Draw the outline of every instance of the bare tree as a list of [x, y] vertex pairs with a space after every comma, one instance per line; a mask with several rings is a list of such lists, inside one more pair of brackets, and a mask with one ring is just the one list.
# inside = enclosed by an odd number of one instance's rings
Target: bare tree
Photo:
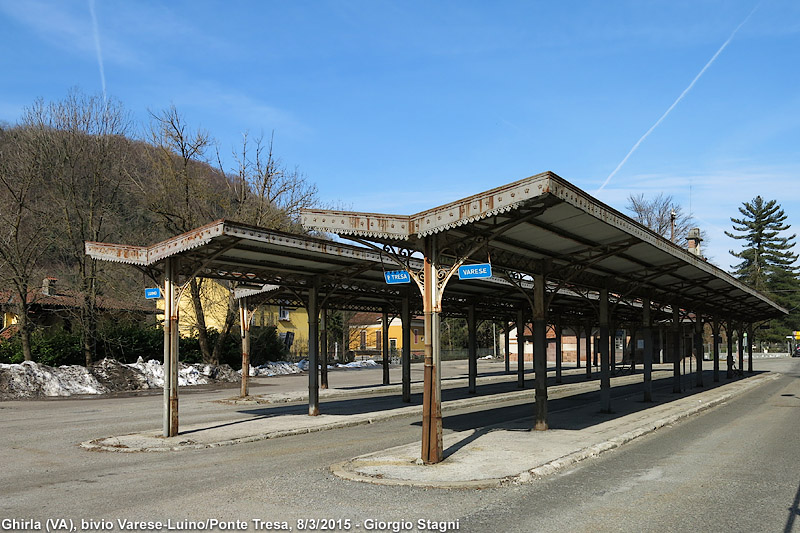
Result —
[[118, 101], [87, 95], [73, 89], [64, 100], [45, 104], [41, 99], [25, 112], [22, 123], [32, 136], [38, 152], [37, 170], [41, 173], [43, 184], [42, 193], [50, 203], [52, 219], [50, 227], [58, 237], [56, 250], [66, 267], [76, 273], [75, 284], [81, 297], [80, 316], [83, 349], [87, 367], [91, 365], [96, 351], [97, 310], [99, 263], [84, 254], [84, 241], [102, 241], [119, 234], [114, 232], [117, 210], [122, 204], [119, 200], [125, 178], [126, 166], [119, 147], [129, 127], [129, 118]]
[[660, 193], [651, 199], [647, 199], [644, 194], [634, 195], [629, 195], [626, 208], [634, 214], [633, 218], [637, 221], [663, 237], [679, 244], [683, 243], [690, 229], [696, 225], [696, 221], [689, 215], [685, 214], [681, 206], [671, 196]]
[[18, 313], [18, 326], [22, 341], [23, 355], [26, 361], [32, 361], [30, 337], [33, 327], [29, 314], [33, 296], [32, 288], [40, 270], [41, 261], [50, 244], [47, 231], [52, 223], [44, 214], [41, 196], [37, 193], [41, 185], [41, 176], [38, 170], [37, 159], [27, 131], [18, 128], [0, 133], [0, 286], [12, 287]]
[[254, 146], [249, 142], [249, 135], [245, 133], [240, 151], [234, 154], [236, 169], [226, 173], [219, 154], [217, 156], [220, 171], [225, 175], [229, 188], [229, 204], [228, 215], [241, 222], [281, 230], [294, 229], [301, 209], [311, 207], [319, 203], [316, 185], [308, 182], [305, 176], [296, 169], [290, 171], [284, 167], [274, 154], [274, 133], [266, 145], [262, 136], [257, 139]]
[[[151, 168], [140, 175], [133, 175], [133, 182], [145, 199], [151, 212], [155, 214], [168, 234], [184, 233], [213, 220], [221, 217], [225, 186], [223, 177], [214, 174], [213, 169], [206, 164], [206, 152], [214, 143], [209, 133], [201, 129], [191, 132], [183, 116], [172, 106], [162, 111], [151, 114], [152, 120], [149, 131], [149, 140], [153, 147]], [[221, 339], [213, 350], [211, 346], [201, 297], [202, 282], [194, 277], [190, 282], [190, 291], [203, 361], [207, 363], [218, 363], [221, 346]]]

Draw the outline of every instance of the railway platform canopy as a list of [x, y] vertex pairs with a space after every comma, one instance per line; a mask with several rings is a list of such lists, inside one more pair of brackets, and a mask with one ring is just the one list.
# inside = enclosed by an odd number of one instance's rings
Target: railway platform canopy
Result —
[[[307, 307], [309, 324], [309, 415], [319, 414], [319, 356], [320, 312], [324, 309], [362, 310], [398, 314], [404, 323], [403, 336], [408, 335], [411, 314], [425, 315], [425, 380], [423, 406], [422, 460], [432, 464], [442, 460], [441, 389], [439, 370], [439, 316], [465, 316], [472, 332], [477, 319], [517, 322], [518, 328], [533, 322], [536, 429], [547, 429], [547, 371], [545, 353], [547, 324], [593, 323], [599, 327], [601, 370], [601, 395], [604, 408], [609, 406], [609, 323], [637, 323], [645, 333], [645, 396], [648, 378], [649, 328], [655, 323], [675, 325], [689, 317], [697, 324], [723, 322], [740, 332], [753, 324], [787, 313], [779, 305], [706, 261], [658, 235], [549, 171], [413, 215], [394, 215], [310, 209], [300, 215], [303, 227], [323, 234], [316, 236], [286, 233], [223, 219], [149, 246], [86, 242], [86, 253], [93, 258], [132, 265], [163, 283], [165, 318], [164, 436], [178, 434], [177, 355], [177, 302], [193, 277], [227, 280], [239, 303], [243, 342], [243, 394], [247, 393], [247, 348], [249, 313], [259, 303], [277, 303]], [[410, 342], [403, 342], [403, 400], [410, 396]], [[459, 267], [489, 267], [483, 277], [459, 279]], [[408, 284], [388, 284], [389, 272], [406, 272]], [[523, 378], [523, 358], [518, 358], [520, 382]], [[333, 233], [356, 244], [330, 239]], [[475, 387], [471, 368], [470, 391]]]

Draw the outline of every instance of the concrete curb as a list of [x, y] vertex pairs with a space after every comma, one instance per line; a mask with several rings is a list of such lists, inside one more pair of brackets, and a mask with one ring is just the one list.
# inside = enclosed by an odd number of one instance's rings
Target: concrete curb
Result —
[[[108, 437], [90, 440], [80, 443], [80, 447], [90, 451], [97, 451], [127, 453], [154, 452], [168, 452], [212, 448], [259, 441], [289, 436], [370, 424], [377, 422], [405, 416], [422, 415], [422, 406], [417, 405], [395, 409], [381, 413], [372, 413], [368, 416], [362, 415], [347, 420], [287, 430], [276, 430], [251, 436], [206, 443], [199, 443], [187, 438], [175, 437], [179, 444], [168, 446], [146, 445], [132, 447], [119, 441], [120, 437]], [[533, 390], [527, 389], [520, 391], [448, 401], [442, 403], [443, 412], [480, 405], [505, 402], [511, 400], [527, 398], [533, 396]], [[166, 438], [156, 434], [148, 434], [141, 437], [166, 442]]]
[[[484, 489], [532, 482], [543, 477], [550, 475], [586, 459], [596, 457], [603, 453], [617, 448], [629, 442], [669, 425], [717, 406], [744, 392], [768, 381], [779, 379], [781, 375], [774, 373], [766, 373], [730, 384], [723, 393], [705, 402], [697, 396], [690, 396], [681, 400], [698, 400], [700, 404], [670, 415], [648, 422], [644, 425], [604, 441], [581, 449], [515, 475], [498, 478], [458, 481], [419, 481], [376, 477], [362, 474], [348, 469], [359, 461], [359, 457], [330, 466], [331, 472], [338, 477], [349, 480], [381, 485], [400, 486], [412, 486], [424, 488], [459, 489]], [[361, 457], [367, 457], [375, 454], [369, 454]]]

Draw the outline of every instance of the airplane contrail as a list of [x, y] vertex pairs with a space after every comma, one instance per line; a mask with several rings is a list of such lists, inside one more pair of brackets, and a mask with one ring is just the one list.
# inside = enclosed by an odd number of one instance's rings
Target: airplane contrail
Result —
[[604, 189], [610, 181], [638, 148], [641, 144], [670, 113], [692, 88], [699, 79], [712, 64], [732, 40], [741, 27], [748, 21], [761, 4], [763, 2], [759, 2], [747, 16], [734, 30], [726, 41], [722, 45], [696, 76], [687, 87], [665, 112], [655, 123], [634, 145], [620, 163], [597, 190], [596, 193]]
[[106, 84], [102, 54], [97, 21], [95, 10], [95, 0], [89, 0], [89, 8], [92, 20], [93, 30], [96, 52], [100, 73], [103, 97], [104, 104], [107, 100], [106, 95]]

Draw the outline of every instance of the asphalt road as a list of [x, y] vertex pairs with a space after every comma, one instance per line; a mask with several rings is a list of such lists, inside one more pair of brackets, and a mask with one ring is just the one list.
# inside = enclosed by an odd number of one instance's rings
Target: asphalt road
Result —
[[[297, 532], [308, 518], [335, 519], [332, 530], [343, 530], [364, 531], [418, 530], [420, 518], [430, 530], [499, 531], [788, 531], [800, 528], [795, 522], [798, 513], [800, 466], [795, 456], [800, 400], [800, 360], [758, 361], [757, 368], [781, 371], [785, 376], [700, 416], [658, 432], [553, 477], [518, 486], [478, 491], [376, 486], [339, 480], [329, 472], [329, 465], [363, 454], [420, 439], [419, 419], [401, 418], [369, 425], [213, 449], [167, 453], [126, 454], [87, 452], [76, 445], [83, 440], [159, 427], [161, 396], [0, 403], [0, 530], [32, 530], [38, 521], [44, 529], [48, 519], [72, 519], [77, 531], [120, 530], [118, 520], [167, 522], [200, 528], [204, 519], [234, 522], [229, 529], [255, 531], [255, 520], [285, 522]], [[218, 420], [223, 409], [248, 417], [247, 408], [226, 406], [211, 401], [234, 393], [233, 389], [183, 394], [181, 419], [195, 422]], [[518, 404], [501, 411], [495, 403], [490, 410], [469, 409], [446, 417], [474, 413], [472, 427], [498, 422], [498, 417], [523, 416], [530, 407]], [[446, 431], [463, 428], [445, 421]]]

